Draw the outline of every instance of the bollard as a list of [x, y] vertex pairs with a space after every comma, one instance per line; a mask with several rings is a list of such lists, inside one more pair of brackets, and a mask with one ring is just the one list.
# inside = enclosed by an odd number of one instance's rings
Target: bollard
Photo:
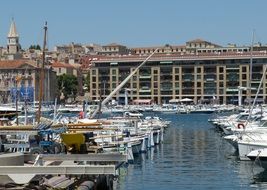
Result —
[[162, 144], [163, 142], [163, 138], [164, 130], [162, 126], [161, 131], [161, 137], [160, 140]]
[[146, 140], [145, 136], [142, 140], [141, 149], [141, 153], [145, 153], [147, 151], [146, 148], [147, 148], [146, 145]]
[[151, 144], [150, 142], [151, 147], [154, 147], [155, 143], [154, 145], [153, 131], [151, 131], [150, 136]]
[[156, 140], [155, 144], [159, 144], [159, 140], [160, 142], [159, 137], [160, 139], [159, 135], [160, 131], [158, 129], [156, 133], [157, 133], [156, 136], [157, 134], [156, 139]]
[[128, 142], [127, 145], [127, 159], [128, 163], [132, 163], [134, 160], [132, 148], [131, 142]]

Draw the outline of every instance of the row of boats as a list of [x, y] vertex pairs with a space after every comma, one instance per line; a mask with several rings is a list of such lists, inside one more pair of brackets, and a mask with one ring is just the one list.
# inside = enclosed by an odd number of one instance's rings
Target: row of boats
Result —
[[165, 113], [176, 113], [180, 114], [199, 113], [209, 114], [217, 112], [231, 112], [235, 111], [240, 108], [236, 107], [238, 106], [230, 105], [207, 105], [199, 104], [195, 105], [187, 104], [163, 104], [161, 105], [135, 105], [119, 106], [115, 106], [110, 108], [106, 108], [102, 109], [103, 114], [104, 113], [122, 113], [126, 111], [137, 111], [141, 112], [146, 111], [146, 112]]
[[[60, 113], [55, 118], [51, 119], [42, 117], [40, 124], [30, 124], [17, 126], [15, 122], [11, 125], [0, 126], [0, 163], [3, 156], [18, 153], [22, 153], [26, 155], [40, 155], [45, 158], [49, 155], [56, 155], [52, 159], [56, 158], [60, 160], [67, 158], [68, 155], [88, 155], [89, 157], [82, 156], [86, 159], [90, 157], [100, 156], [100, 160], [106, 160], [107, 166], [103, 166], [103, 161], [96, 161], [92, 162], [93, 165], [86, 165], [83, 167], [110, 167], [111, 160], [107, 162], [106, 157], [116, 157], [120, 158], [120, 155], [125, 155], [127, 163], [132, 163], [135, 158], [141, 154], [150, 152], [149, 150], [158, 144], [162, 143], [164, 139], [164, 132], [171, 123], [156, 116], [150, 116], [142, 117], [125, 114], [121, 116], [108, 116], [95, 119], [84, 118], [65, 116]], [[16, 183], [30, 183], [36, 175], [33, 173], [26, 179], [20, 175], [7, 175]], [[80, 165], [88, 162], [71, 162], [71, 166], [66, 160], [62, 162], [55, 162], [59, 168], [76, 168], [76, 164]], [[38, 156], [30, 163], [24, 163], [29, 167], [35, 168], [38, 167]], [[50, 163], [45, 161], [44, 166]], [[114, 168], [119, 168], [118, 163]], [[21, 114], [20, 119], [24, 120]], [[16, 168], [16, 165], [9, 168]], [[49, 181], [47, 178], [43, 181]], [[43, 175], [45, 179], [47, 175]], [[100, 164], [95, 165], [96, 162]], [[9, 160], [15, 160], [13, 158]], [[32, 117], [28, 115], [27, 117]], [[1, 165], [0, 172], [1, 174]]]
[[216, 118], [208, 120], [217, 128], [223, 133], [223, 138], [231, 144], [237, 150], [240, 160], [248, 160], [257, 161], [256, 163], [265, 169], [267, 169], [267, 108], [262, 108], [247, 109], [239, 113], [234, 114], [227, 116], [219, 116]]
[[[145, 112], [168, 113], [178, 113], [182, 114], [195, 113], [208, 113], [208, 114], [216, 112], [230, 112], [240, 109], [234, 105], [207, 105], [199, 104], [195, 105], [189, 104], [164, 104], [160, 105], [154, 104], [152, 105], [111, 105], [105, 106], [101, 108], [101, 112], [111, 114], [119, 113], [123, 113], [127, 111], [134, 112], [132, 111]], [[93, 113], [95, 109], [97, 109], [98, 105], [67, 104], [65, 105], [53, 105], [43, 105], [41, 108], [41, 112], [45, 114], [49, 114], [54, 113], [55, 109], [59, 113], [76, 113], [85, 112], [89, 115]], [[38, 110], [38, 104], [34, 103], [35, 104], [30, 104], [26, 106], [24, 105], [19, 105], [17, 110], [14, 105], [6, 105], [0, 106], [0, 114], [3, 115], [13, 114], [16, 112], [32, 114], [36, 113]]]

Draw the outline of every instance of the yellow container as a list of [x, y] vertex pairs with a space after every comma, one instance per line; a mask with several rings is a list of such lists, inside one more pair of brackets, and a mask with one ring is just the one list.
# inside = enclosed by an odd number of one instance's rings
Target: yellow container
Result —
[[61, 136], [61, 138], [67, 149], [67, 150], [71, 150], [75, 149], [75, 151], [80, 151], [80, 146], [81, 144], [85, 144], [85, 136], [81, 133], [62, 133]]

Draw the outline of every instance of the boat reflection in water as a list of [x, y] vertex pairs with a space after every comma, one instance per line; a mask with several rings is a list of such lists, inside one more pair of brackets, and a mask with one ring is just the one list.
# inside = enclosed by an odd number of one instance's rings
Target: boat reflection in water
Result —
[[133, 165], [129, 165], [127, 172], [124, 177], [119, 176], [117, 185], [117, 189], [121, 190], [134, 189], [152, 189], [156, 190], [171, 189], [259, 189], [263, 187], [267, 188], [267, 172], [252, 162], [243, 162], [239, 161], [234, 148], [226, 141], [220, 135], [207, 121], [210, 116], [206, 114], [183, 114], [179, 115], [175, 114], [161, 114], [160, 117], [173, 122], [165, 133], [163, 143], [151, 150], [135, 159]]

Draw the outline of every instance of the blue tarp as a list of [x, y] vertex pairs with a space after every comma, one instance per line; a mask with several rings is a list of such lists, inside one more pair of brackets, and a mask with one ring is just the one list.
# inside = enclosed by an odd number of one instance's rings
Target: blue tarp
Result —
[[18, 96], [18, 101], [24, 101], [33, 102], [34, 100], [34, 88], [32, 87], [25, 87], [21, 86], [23, 87], [16, 89], [15, 87], [10, 90], [12, 102], [15, 102], [16, 100], [16, 92]]

